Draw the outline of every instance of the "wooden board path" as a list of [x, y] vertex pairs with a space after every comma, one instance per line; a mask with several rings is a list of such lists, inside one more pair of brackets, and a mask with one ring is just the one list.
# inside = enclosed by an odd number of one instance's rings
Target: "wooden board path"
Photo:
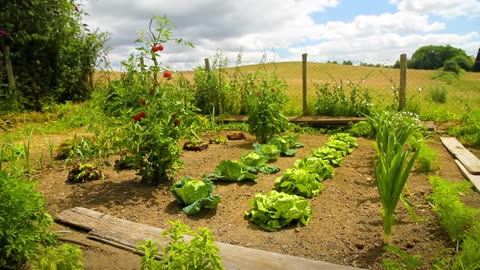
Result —
[[[61, 212], [55, 217], [56, 221], [84, 229], [89, 231], [90, 238], [114, 245], [118, 247], [126, 247], [132, 249], [138, 246], [138, 241], [151, 239], [160, 243], [159, 247], [160, 251], [168, 242], [167, 238], [160, 238], [159, 235], [165, 230], [143, 224], [133, 222], [115, 217], [92, 210], [80, 207], [76, 207]], [[314, 260], [271, 252], [238, 246], [220, 242], [216, 242], [217, 247], [219, 248], [223, 263], [226, 269], [246, 269], [250, 270], [271, 269], [293, 269], [318, 270], [316, 269], [346, 270], [361, 269], [353, 267], [340, 265]]]
[[480, 175], [480, 160], [460, 143], [455, 137], [441, 137], [440, 139], [444, 145], [463, 165], [467, 169], [470, 174], [476, 175]]
[[456, 159], [455, 161], [459, 167], [463, 175], [472, 182], [476, 189], [480, 192], [480, 175], [474, 175], [469, 172], [466, 168], [460, 161]]

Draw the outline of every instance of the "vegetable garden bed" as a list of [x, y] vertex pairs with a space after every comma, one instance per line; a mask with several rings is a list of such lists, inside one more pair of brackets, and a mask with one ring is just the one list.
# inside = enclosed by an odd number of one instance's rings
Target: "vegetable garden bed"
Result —
[[[357, 148], [344, 158], [340, 166], [335, 168], [334, 177], [323, 181], [324, 188], [318, 196], [308, 199], [312, 203], [313, 217], [308, 225], [288, 226], [276, 232], [265, 231], [245, 218], [245, 211], [251, 209], [249, 203], [257, 193], [266, 193], [274, 188], [275, 179], [279, 177], [299, 159], [310, 154], [311, 150], [321, 146], [328, 140], [329, 135], [301, 135], [299, 141], [305, 146], [298, 149], [295, 157], [281, 157], [271, 165], [279, 166], [281, 171], [275, 174], [260, 174], [256, 181], [232, 182], [215, 181], [216, 187], [214, 192], [223, 198], [216, 209], [202, 209], [197, 215], [187, 216], [169, 191], [171, 183], [157, 187], [142, 185], [134, 171], [123, 171], [119, 173], [106, 169], [109, 179], [74, 185], [65, 184], [69, 169], [46, 172], [39, 175], [40, 187], [48, 203], [47, 208], [52, 215], [73, 207], [85, 207], [117, 217], [157, 227], [166, 228], [169, 220], [180, 220], [195, 228], [204, 226], [211, 230], [216, 241], [339, 264], [380, 270], [382, 258], [394, 258], [394, 256], [384, 251], [382, 221], [380, 214], [381, 207], [373, 173], [372, 160], [375, 154], [372, 140], [359, 138]], [[455, 246], [440, 227], [438, 220], [427, 200], [431, 187], [427, 176], [413, 171], [407, 184], [411, 194], [407, 196], [421, 220], [417, 223], [413, 222], [403, 205], [399, 204], [397, 211], [397, 222], [393, 228], [393, 244], [412, 255], [420, 254], [426, 270], [433, 259], [453, 250]], [[207, 150], [199, 152], [184, 152], [182, 159], [186, 164], [174, 180], [187, 176], [200, 179], [204, 174], [211, 174], [222, 159], [239, 159], [242, 154], [253, 149], [254, 137], [247, 134], [246, 140], [230, 141], [226, 144], [211, 144]], [[115, 250], [96, 245], [84, 248], [86, 269], [99, 269], [105, 265], [113, 265], [118, 269], [131, 269], [131, 264], [123, 262], [128, 256], [125, 251]], [[440, 176], [451, 181], [465, 181], [453, 159], [439, 141], [435, 140], [431, 145], [439, 154]], [[464, 197], [464, 201], [471, 206], [480, 208], [480, 196], [475, 193]], [[227, 131], [202, 137], [203, 142], [217, 136], [225, 136]], [[109, 162], [114, 164], [115, 156]]]

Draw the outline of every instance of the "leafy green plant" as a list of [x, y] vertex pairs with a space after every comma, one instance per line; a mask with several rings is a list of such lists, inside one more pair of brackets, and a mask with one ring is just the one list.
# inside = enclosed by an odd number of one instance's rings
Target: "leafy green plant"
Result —
[[199, 180], [188, 177], [184, 177], [175, 183], [171, 186], [170, 190], [172, 194], [175, 198], [177, 202], [186, 206], [182, 209], [186, 214], [190, 215], [198, 213], [202, 208], [215, 209], [222, 198], [217, 194], [211, 194], [215, 187], [215, 185], [210, 180], [206, 179]]
[[91, 163], [81, 163], [82, 162], [75, 164], [75, 165], [69, 172], [67, 179], [68, 182], [73, 183], [86, 183], [84, 182], [102, 179], [105, 177], [104, 173], [100, 170], [99, 170], [97, 166]]
[[274, 183], [276, 190], [282, 192], [290, 194], [298, 195], [307, 198], [311, 198], [319, 194], [323, 190], [323, 186], [321, 183], [322, 180], [319, 175], [314, 172], [308, 171], [301, 168], [289, 168], [282, 176], [276, 179]]
[[295, 161], [294, 166], [296, 168], [313, 173], [317, 174], [317, 179], [318, 181], [322, 181], [326, 179], [331, 178], [334, 176], [334, 169], [332, 165], [327, 161], [323, 159], [316, 157], [308, 156], [301, 159], [299, 159]]
[[136, 161], [136, 159], [135, 155], [127, 153], [122, 153], [119, 159], [115, 161], [114, 168], [117, 171], [128, 169], [138, 169], [139, 167]]
[[265, 194], [259, 193], [255, 195], [255, 199], [250, 202], [250, 204], [253, 208], [245, 212], [245, 216], [252, 222], [267, 231], [277, 231], [286, 226], [295, 223], [306, 225], [308, 224], [312, 217], [312, 207], [309, 201], [302, 197], [296, 195], [292, 195], [274, 190], [272, 190]]
[[283, 91], [287, 88], [286, 83], [278, 78], [275, 74], [271, 75], [264, 74], [261, 79], [259, 85], [256, 90], [257, 92], [250, 96], [248, 100], [248, 119], [249, 131], [255, 134], [259, 143], [265, 143], [276, 135], [287, 130], [288, 120], [282, 113], [287, 101], [287, 98]]
[[478, 252], [480, 249], [480, 222], [478, 219], [476, 223], [469, 231], [466, 235], [462, 243], [461, 252], [455, 256], [451, 270], [452, 269], [456, 270], [471, 269], [480, 269], [480, 253]]
[[473, 208], [465, 207], [459, 196], [460, 192], [465, 193], [471, 186], [471, 184], [467, 182], [457, 184], [451, 183], [437, 176], [430, 176], [429, 180], [432, 186], [433, 193], [429, 198], [434, 205], [433, 211], [437, 213], [440, 220], [441, 225], [447, 232], [451, 239], [459, 244], [465, 237], [470, 229], [474, 227], [475, 223], [480, 223], [479, 219], [476, 215], [480, 214], [480, 210]]
[[411, 270], [420, 269], [422, 265], [421, 264], [422, 255], [411, 255], [407, 253], [399, 248], [391, 245], [384, 246], [384, 250], [397, 256], [397, 260], [388, 259], [388, 258], [382, 260], [383, 269], [388, 270]]
[[275, 136], [269, 140], [268, 140], [267, 144], [271, 145], [275, 145], [280, 151], [280, 155], [285, 156], [294, 156], [296, 153], [296, 148], [300, 148], [304, 145], [298, 142], [299, 135], [297, 134], [295, 135], [291, 135]]
[[[225, 269], [221, 262], [221, 258], [219, 254], [219, 250], [215, 243], [209, 228], [199, 228], [197, 232], [193, 231], [188, 225], [184, 224], [180, 221], [170, 221], [169, 224], [173, 227], [162, 233], [162, 236], [167, 236], [172, 240], [162, 251], [161, 260], [155, 260], [155, 257], [160, 253], [158, 249], [158, 243], [151, 240], [141, 241], [135, 251], [145, 252], [141, 262], [141, 270], [164, 270], [187, 269], [194, 269], [217, 270]], [[188, 241], [185, 236], [192, 237]]]
[[250, 172], [249, 167], [244, 164], [240, 161], [230, 160], [221, 160], [218, 166], [214, 170], [214, 174], [207, 177], [227, 181], [238, 181], [236, 182], [247, 180], [255, 180], [258, 176]]
[[281, 152], [277, 145], [269, 144], [264, 144], [254, 143], [253, 146], [257, 154], [264, 156], [269, 160], [267, 161], [276, 161], [280, 156]]
[[429, 173], [439, 168], [437, 157], [438, 155], [436, 151], [426, 144], [427, 143], [422, 142], [418, 150], [420, 152], [417, 158], [415, 167], [418, 172], [425, 173]]
[[68, 139], [64, 140], [61, 144], [57, 146], [56, 153], [57, 151], [56, 159], [65, 160], [63, 159], [72, 160], [76, 160], [77, 158], [84, 162], [92, 159], [95, 157], [97, 157], [98, 149], [93, 138], [89, 137], [79, 136], [75, 135], [73, 139]]
[[395, 210], [411, 170], [420, 151], [416, 151], [411, 146], [405, 149], [405, 145], [410, 136], [417, 131], [420, 127], [416, 121], [412, 119], [407, 119], [411, 116], [401, 113], [392, 113], [387, 111], [382, 113], [374, 113], [368, 118], [373, 130], [376, 132], [376, 141], [377, 159], [374, 163], [375, 182], [378, 189], [383, 209], [381, 213], [383, 218], [384, 240], [385, 244], [390, 244], [392, 239], [392, 228], [395, 222]]
[[341, 152], [334, 148], [329, 147], [325, 146], [323, 146], [318, 148], [310, 150], [313, 156], [329, 162], [330, 165], [335, 166], [340, 166], [343, 159], [343, 156]]
[[256, 174], [256, 173], [260, 172], [266, 174], [272, 174], [277, 172], [280, 171], [280, 168], [276, 166], [265, 164], [268, 162], [268, 158], [253, 151], [250, 151], [241, 155], [240, 161], [247, 166], [249, 171]]
[[480, 147], [480, 110], [470, 110], [463, 118], [461, 124], [449, 130], [450, 133], [461, 138], [463, 140], [475, 147]]
[[359, 84], [354, 83], [350, 81], [347, 81], [346, 85], [341, 81], [336, 81], [332, 83], [315, 84], [316, 92], [317, 96], [314, 105], [314, 115], [343, 116], [357, 116], [368, 115], [372, 107], [372, 101], [368, 89], [364, 88]]
[[19, 269], [24, 262], [33, 258], [38, 248], [42, 245], [47, 246], [53, 243], [55, 239], [54, 235], [47, 231], [53, 222], [52, 218], [47, 212], [45, 208], [45, 202], [41, 194], [35, 190], [35, 184], [28, 180], [21, 178], [9, 175], [0, 170], [0, 226], [1, 230], [0, 237], [0, 268], [9, 266], [13, 266]]
[[50, 270], [54, 269], [61, 270], [80, 270], [85, 269], [83, 256], [82, 251], [78, 246], [70, 244], [64, 244], [57, 247], [55, 246], [49, 246], [41, 249], [36, 253], [34, 258], [31, 262], [32, 269], [37, 270]]

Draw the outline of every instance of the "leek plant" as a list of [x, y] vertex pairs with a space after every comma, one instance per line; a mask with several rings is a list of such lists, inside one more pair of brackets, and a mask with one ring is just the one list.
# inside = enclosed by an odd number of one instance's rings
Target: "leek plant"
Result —
[[[383, 218], [384, 240], [385, 244], [390, 244], [392, 239], [392, 228], [395, 221], [395, 209], [400, 198], [403, 202], [402, 193], [410, 172], [419, 153], [414, 147], [419, 144], [406, 145], [408, 140], [412, 134], [419, 131], [420, 126], [416, 120], [410, 114], [402, 112], [398, 113], [384, 112], [382, 113], [372, 114], [369, 118], [369, 122], [376, 133], [376, 142], [377, 158], [374, 164], [375, 179], [383, 209], [381, 213]], [[407, 208], [410, 213], [414, 211]]]

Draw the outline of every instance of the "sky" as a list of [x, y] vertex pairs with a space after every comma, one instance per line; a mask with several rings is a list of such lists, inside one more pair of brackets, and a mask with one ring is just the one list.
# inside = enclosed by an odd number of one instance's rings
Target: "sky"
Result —
[[218, 52], [228, 59], [233, 67], [240, 51], [243, 65], [264, 62], [302, 61], [301, 54], [308, 53], [308, 61], [322, 62], [351, 60], [354, 64], [365, 63], [390, 65], [394, 63], [402, 53], [406, 53], [409, 59], [420, 46], [433, 45], [450, 45], [462, 49], [469, 55], [475, 56], [480, 47], [480, 0], [236, 0], [134, 0], [79, 0], [80, 8], [89, 14], [83, 18], [89, 29], [109, 33], [110, 39], [107, 45], [110, 49], [108, 57], [113, 69], [122, 70], [120, 62], [127, 59], [130, 54], [135, 52], [135, 41], [139, 36], [139, 31], [147, 30], [152, 15], [167, 16], [175, 25], [171, 38], [182, 38], [193, 43], [194, 48], [172, 43], [163, 44], [166, 49], [160, 53], [162, 64], [177, 70], [193, 69], [201, 65], [205, 58], [213, 59]]

